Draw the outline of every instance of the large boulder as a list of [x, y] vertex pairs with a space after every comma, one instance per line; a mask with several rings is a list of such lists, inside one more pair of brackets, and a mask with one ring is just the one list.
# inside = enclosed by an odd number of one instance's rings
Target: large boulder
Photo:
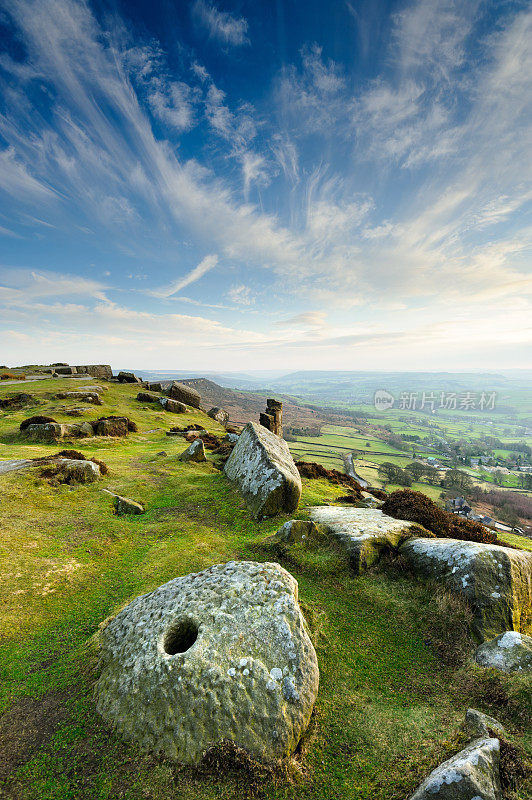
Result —
[[532, 553], [495, 545], [458, 540], [419, 537], [408, 540], [400, 546], [399, 552], [407, 562], [411, 570], [419, 575], [443, 583], [446, 588], [463, 596], [471, 605], [474, 615], [474, 630], [481, 641], [492, 638], [502, 632], [509, 630], [525, 630], [530, 623], [532, 612]]
[[496, 668], [506, 673], [519, 672], [532, 672], [532, 637], [520, 633], [516, 631], [508, 631], [484, 643], [476, 650], [475, 659], [480, 666]]
[[90, 375], [90, 376], [100, 378], [111, 379], [113, 376], [112, 369], [110, 365], [100, 364], [102, 365], [92, 365], [76, 366], [75, 368], [78, 373]]
[[409, 800], [502, 800], [502, 794], [499, 771], [500, 755], [500, 747], [498, 738], [483, 737], [475, 739], [465, 748], [436, 768], [423, 782]]
[[95, 434], [98, 436], [103, 436], [120, 437], [127, 436], [128, 432], [128, 419], [126, 418], [113, 417], [99, 420], [94, 423], [95, 429]]
[[94, 437], [94, 430], [90, 422], [81, 422], [79, 423], [68, 423], [62, 424], [62, 437], [81, 438]]
[[404, 521], [395, 519], [384, 514], [379, 509], [365, 508], [350, 508], [329, 506], [311, 508], [310, 516], [313, 521], [327, 528], [330, 535], [337, 540], [348, 555], [352, 567], [357, 574], [362, 573], [379, 560], [383, 553], [397, 550], [403, 542], [422, 531], [420, 527]]
[[187, 407], [183, 402], [166, 397], [162, 397], [158, 399], [160, 403], [165, 410], [171, 413], [187, 413]]
[[117, 376], [118, 382], [123, 383], [142, 383], [142, 380], [136, 376], [133, 372], [120, 371]]
[[243, 430], [224, 468], [227, 477], [238, 485], [255, 518], [260, 518], [281, 513], [291, 513], [297, 508], [302, 488], [300, 476], [286, 442], [260, 425], [249, 421]]
[[152, 592], [136, 598], [103, 626], [100, 634], [101, 674], [95, 692], [98, 711], [124, 735], [140, 743], [146, 749], [162, 753], [174, 761], [197, 764], [208, 747], [230, 740], [261, 761], [272, 762], [292, 754], [307, 727], [318, 690], [319, 675], [316, 655], [297, 601], [297, 583], [289, 573], [274, 563], [228, 562], [196, 574], [175, 578]]
[[45, 442], [58, 440], [62, 438], [63, 434], [63, 426], [59, 423], [54, 422], [52, 423], [33, 423], [27, 426], [24, 430], [25, 435], [32, 441]]
[[83, 483], [91, 483], [100, 478], [101, 473], [99, 465], [92, 461], [75, 459], [62, 458], [58, 462], [43, 470], [44, 475], [59, 483], [63, 483], [73, 485]]
[[210, 417], [222, 425], [225, 425], [229, 420], [229, 414], [223, 409], [219, 407], [213, 407], [207, 412], [209, 417]]
[[200, 394], [193, 388], [179, 382], [173, 381], [168, 391], [168, 396], [173, 399], [185, 404], [199, 409], [200, 405]]
[[206, 461], [205, 448], [203, 440], [200, 438], [196, 438], [185, 451], [180, 455], [179, 459], [184, 462], [202, 462]]
[[158, 395], [148, 392], [139, 392], [136, 399], [140, 402], [147, 402], [151, 403], [160, 401]]

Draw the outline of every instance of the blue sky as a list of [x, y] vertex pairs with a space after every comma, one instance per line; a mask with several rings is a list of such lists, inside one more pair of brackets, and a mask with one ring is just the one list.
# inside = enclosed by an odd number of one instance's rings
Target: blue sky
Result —
[[104, 362], [136, 368], [217, 369], [489, 369], [531, 366], [532, 63], [532, 3], [476, 0], [397, 2], [378, 0], [227, 0], [84, 2], [77, 0], [0, 0], [0, 364], [31, 363], [37, 361]]

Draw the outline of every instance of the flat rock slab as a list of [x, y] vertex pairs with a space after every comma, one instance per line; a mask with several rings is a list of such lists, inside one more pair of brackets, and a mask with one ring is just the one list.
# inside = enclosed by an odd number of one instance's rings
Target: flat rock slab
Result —
[[27, 468], [35, 464], [31, 460], [23, 459], [17, 460], [8, 460], [0, 461], [0, 474], [4, 474], [9, 472], [16, 471]]
[[329, 506], [311, 508], [310, 517], [312, 521], [326, 527], [330, 535], [337, 539], [348, 554], [354, 571], [359, 574], [376, 562], [385, 551], [394, 551], [407, 539], [420, 532], [420, 527], [410, 523], [387, 516], [381, 510], [370, 508], [349, 508]]
[[95, 692], [97, 707], [104, 718], [115, 725], [122, 734], [154, 752], [161, 752], [174, 761], [197, 765], [208, 747], [229, 739], [263, 762], [275, 761], [292, 754], [307, 727], [318, 690], [319, 675], [316, 655], [297, 601], [297, 581], [276, 563], [231, 562], [220, 564], [199, 573], [176, 578], [151, 593], [138, 597], [102, 626], [100, 637], [101, 673]]
[[420, 575], [443, 583], [448, 589], [462, 595], [471, 605], [474, 613], [474, 630], [481, 640], [490, 639], [502, 632], [510, 630], [522, 630], [529, 624], [532, 611], [532, 553], [495, 545], [449, 539], [420, 537], [408, 540], [400, 546], [399, 551], [414, 572]]
[[224, 468], [227, 477], [237, 484], [255, 518], [260, 518], [284, 512], [290, 513], [296, 510], [301, 494], [302, 486], [300, 476], [289, 449], [285, 441], [262, 426], [249, 421], [244, 428]]
[[506, 673], [523, 672], [532, 672], [532, 637], [520, 633], [516, 631], [508, 631], [484, 643], [476, 650], [475, 659], [480, 666], [496, 668]]
[[498, 739], [486, 737], [474, 740], [465, 748], [456, 755], [444, 762], [432, 772], [411, 797], [410, 800], [502, 800], [502, 795], [499, 772], [500, 750]]

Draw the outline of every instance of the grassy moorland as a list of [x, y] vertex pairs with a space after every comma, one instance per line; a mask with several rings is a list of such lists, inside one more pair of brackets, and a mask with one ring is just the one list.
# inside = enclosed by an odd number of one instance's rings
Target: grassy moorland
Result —
[[[140, 429], [123, 440], [95, 439], [78, 441], [73, 446], [106, 462], [110, 472], [94, 485], [53, 487], [34, 469], [0, 475], [0, 602], [2, 607], [0, 673], [0, 796], [20, 800], [170, 800], [215, 800], [256, 796], [270, 800], [404, 800], [433, 767], [461, 747], [460, 721], [471, 704], [502, 719], [513, 742], [532, 753], [530, 726], [530, 681], [522, 677], [506, 677], [470, 666], [468, 658], [475, 646], [469, 635], [469, 610], [428, 584], [411, 580], [393, 561], [362, 577], [354, 577], [343, 555], [331, 544], [306, 549], [298, 544], [281, 557], [270, 549], [267, 539], [287, 519], [283, 516], [260, 523], [252, 520], [242, 500], [213, 462], [185, 465], [176, 459], [186, 445], [182, 438], [164, 435], [171, 425], [200, 421], [215, 434], [222, 428], [200, 412], [176, 416], [136, 401], [137, 386], [107, 384], [103, 407], [92, 407], [85, 419], [120, 413], [132, 418]], [[314, 640], [320, 667], [320, 689], [310, 729], [286, 773], [244, 769], [228, 762], [223, 770], [179, 768], [125, 743], [99, 720], [92, 702], [92, 687], [97, 674], [95, 639], [99, 623], [129, 599], [168, 580], [231, 559], [278, 560], [298, 579], [302, 606]], [[33, 413], [48, 414], [60, 421], [73, 421], [58, 408], [68, 402], [51, 399], [60, 382], [50, 380], [27, 385], [0, 387], [0, 397], [21, 390], [32, 392], [40, 403], [15, 412], [0, 411], [0, 459], [37, 457], [58, 452], [58, 445], [27, 443], [17, 431], [20, 421]], [[307, 506], [333, 499], [339, 489], [322, 481], [305, 481], [299, 515], [305, 517]], [[144, 516], [116, 518], [104, 487], [146, 503]], [[509, 800], [526, 800], [532, 786], [524, 782], [506, 793]], [[60, 389], [79, 383], [64, 380]]]

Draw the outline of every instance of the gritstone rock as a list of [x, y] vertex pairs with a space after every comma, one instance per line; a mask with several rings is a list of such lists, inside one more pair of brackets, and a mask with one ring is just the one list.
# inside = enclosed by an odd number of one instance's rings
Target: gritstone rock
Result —
[[500, 546], [452, 539], [419, 537], [410, 539], [400, 546], [399, 552], [406, 560], [410, 568], [417, 574], [443, 583], [446, 588], [463, 596], [471, 604], [474, 615], [474, 631], [481, 640], [490, 639], [505, 631], [523, 629], [529, 620], [532, 610], [532, 553]]
[[498, 739], [486, 737], [476, 739], [460, 752], [437, 767], [425, 780], [409, 800], [502, 800], [499, 770], [500, 748]]
[[116, 515], [121, 516], [131, 514], [137, 515], [138, 514], [143, 514], [145, 510], [143, 504], [122, 496], [114, 495], [114, 508]]
[[201, 438], [196, 438], [184, 452], [180, 456], [180, 460], [184, 462], [204, 462], [206, 459], [204, 443]]
[[521, 672], [532, 672], [532, 637], [520, 633], [516, 631], [508, 631], [484, 643], [476, 650], [475, 659], [480, 666], [496, 668], [506, 673]]
[[237, 484], [255, 518], [270, 516], [283, 512], [289, 513], [294, 511], [297, 507], [301, 493], [301, 479], [286, 442], [260, 425], [249, 421], [240, 435], [238, 441], [225, 465], [224, 470], [228, 478]]
[[227, 412], [223, 409], [218, 407], [213, 407], [207, 412], [209, 417], [220, 423], [221, 425], [225, 425], [229, 421], [229, 416]]
[[180, 401], [165, 397], [162, 397], [158, 399], [160, 403], [164, 409], [171, 413], [186, 413], [187, 409], [186, 405]]
[[101, 674], [95, 692], [98, 711], [124, 735], [138, 742], [144, 749], [163, 753], [174, 761], [197, 764], [207, 748], [228, 739], [258, 759], [269, 763], [292, 754], [308, 724], [317, 693], [319, 677], [317, 661], [297, 600], [297, 584], [291, 575], [275, 563], [228, 562], [196, 574], [175, 578], [152, 592], [136, 598], [105, 625], [100, 634]]
[[168, 390], [168, 396], [172, 399], [193, 407], [199, 409], [200, 405], [200, 394], [193, 388], [178, 382], [173, 382]]

